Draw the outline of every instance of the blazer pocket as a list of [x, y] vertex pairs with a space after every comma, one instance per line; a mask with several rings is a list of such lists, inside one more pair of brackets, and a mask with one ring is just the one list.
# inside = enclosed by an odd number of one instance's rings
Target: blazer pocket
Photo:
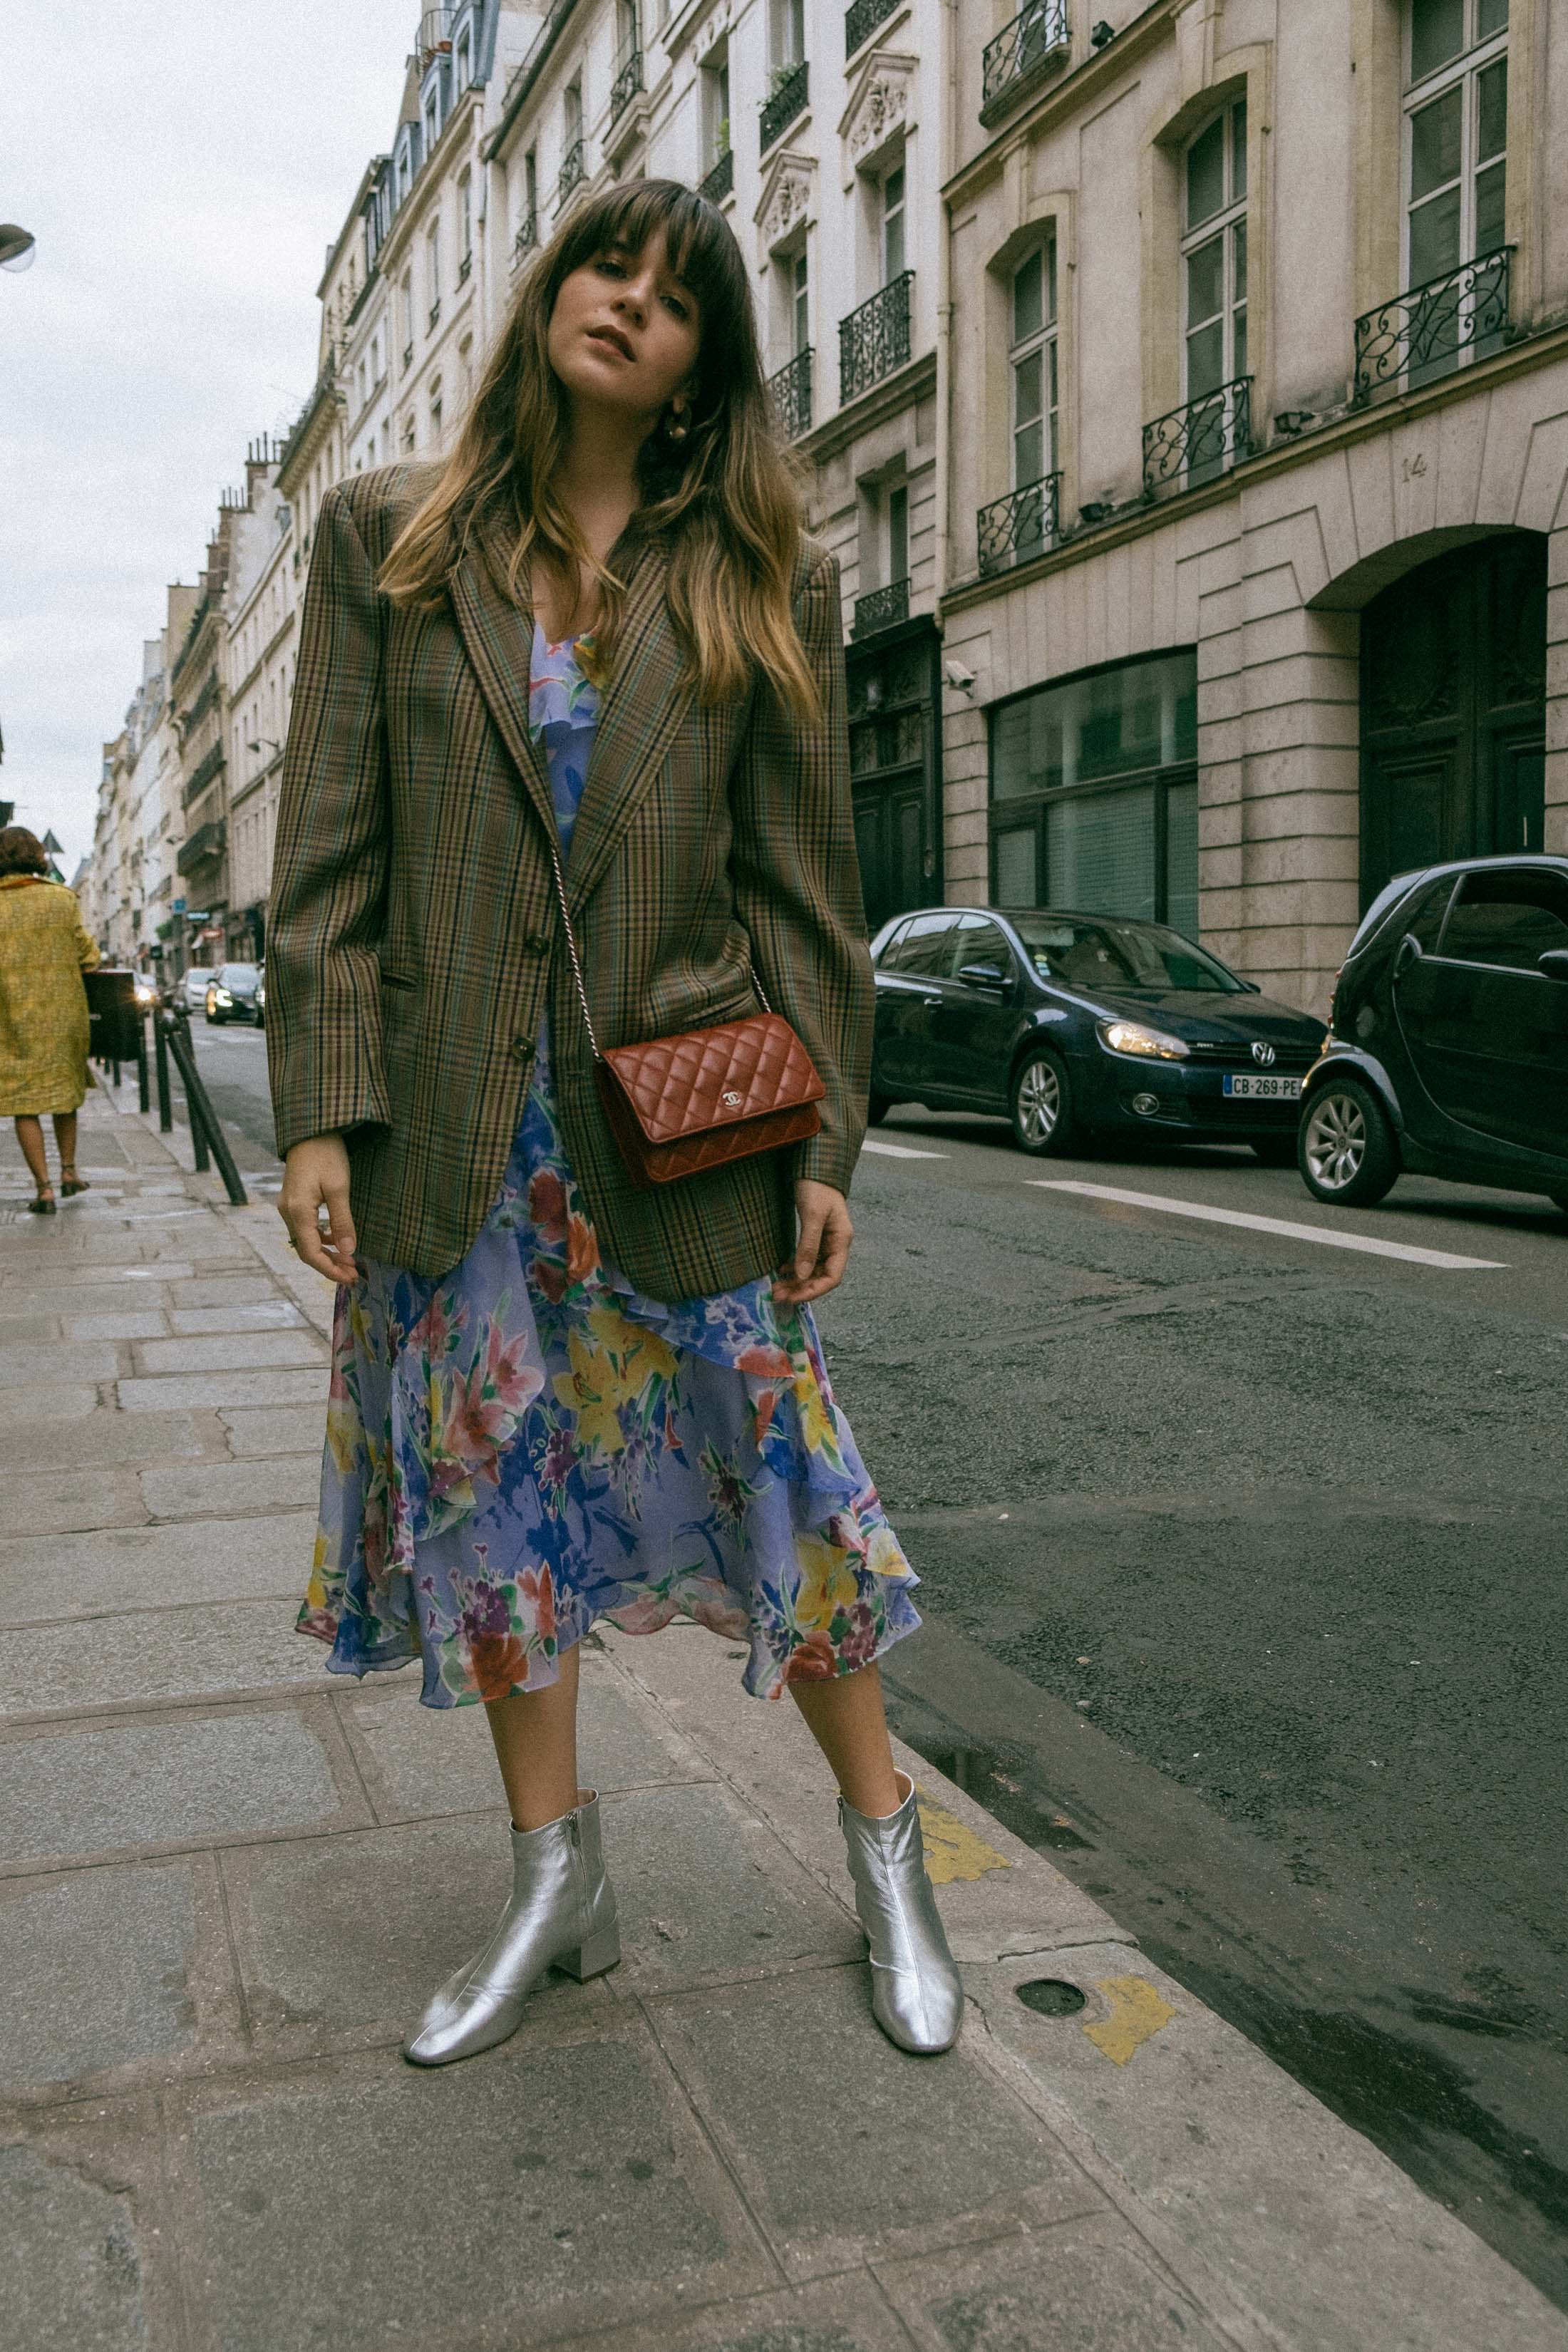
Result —
[[380, 973], [380, 982], [383, 987], [393, 989], [410, 991], [416, 989], [418, 983], [412, 977], [390, 972], [384, 970]]

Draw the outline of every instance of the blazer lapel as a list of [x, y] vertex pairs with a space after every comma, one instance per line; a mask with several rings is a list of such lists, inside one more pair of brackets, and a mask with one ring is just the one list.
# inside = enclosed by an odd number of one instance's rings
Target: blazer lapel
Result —
[[679, 684], [683, 657], [664, 600], [668, 551], [656, 541], [642, 548], [631, 570], [614, 672], [604, 693], [573, 840], [567, 884], [574, 907], [581, 908], [598, 883], [653, 781], [695, 691]]
[[532, 739], [529, 724], [533, 615], [531, 606], [515, 604], [481, 551], [471, 551], [448, 573], [448, 587], [463, 643], [482, 693], [533, 806], [554, 838], [556, 819], [542, 746]]

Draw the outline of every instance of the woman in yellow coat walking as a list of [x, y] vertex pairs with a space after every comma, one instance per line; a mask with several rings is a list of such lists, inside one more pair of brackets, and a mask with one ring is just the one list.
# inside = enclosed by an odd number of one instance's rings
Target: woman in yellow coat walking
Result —
[[11, 1115], [37, 1192], [28, 1210], [40, 1214], [55, 1213], [56, 1201], [48, 1172], [41, 1117], [52, 1113], [61, 1167], [61, 1192], [68, 1197], [87, 1190], [75, 1167], [77, 1113], [88, 1084], [89, 1012], [81, 973], [99, 962], [99, 950], [85, 931], [73, 891], [48, 879], [48, 857], [37, 838], [23, 826], [0, 828], [0, 1115]]

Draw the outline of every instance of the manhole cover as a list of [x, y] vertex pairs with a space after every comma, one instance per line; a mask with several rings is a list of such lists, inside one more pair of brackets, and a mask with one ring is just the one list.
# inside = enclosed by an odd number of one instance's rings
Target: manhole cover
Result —
[[1086, 1996], [1079, 1988], [1067, 1980], [1047, 1978], [1026, 1980], [1015, 1988], [1016, 1997], [1026, 2006], [1040, 2014], [1052, 2017], [1066, 2017], [1081, 2011], [1086, 2007]]

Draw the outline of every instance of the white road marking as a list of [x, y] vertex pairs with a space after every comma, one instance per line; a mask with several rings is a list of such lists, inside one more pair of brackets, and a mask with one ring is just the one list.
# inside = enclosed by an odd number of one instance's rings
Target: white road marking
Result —
[[949, 1155], [926, 1150], [909, 1147], [867, 1137], [861, 1148], [866, 1151], [906, 1159], [942, 1159]]
[[1336, 1248], [1391, 1258], [1448, 1270], [1506, 1270], [1504, 1262], [1483, 1260], [1312, 1225], [1214, 1207], [1210, 1205], [1098, 1184], [1065, 1180], [1024, 1180], [1036, 1186], [1286, 1237]]

